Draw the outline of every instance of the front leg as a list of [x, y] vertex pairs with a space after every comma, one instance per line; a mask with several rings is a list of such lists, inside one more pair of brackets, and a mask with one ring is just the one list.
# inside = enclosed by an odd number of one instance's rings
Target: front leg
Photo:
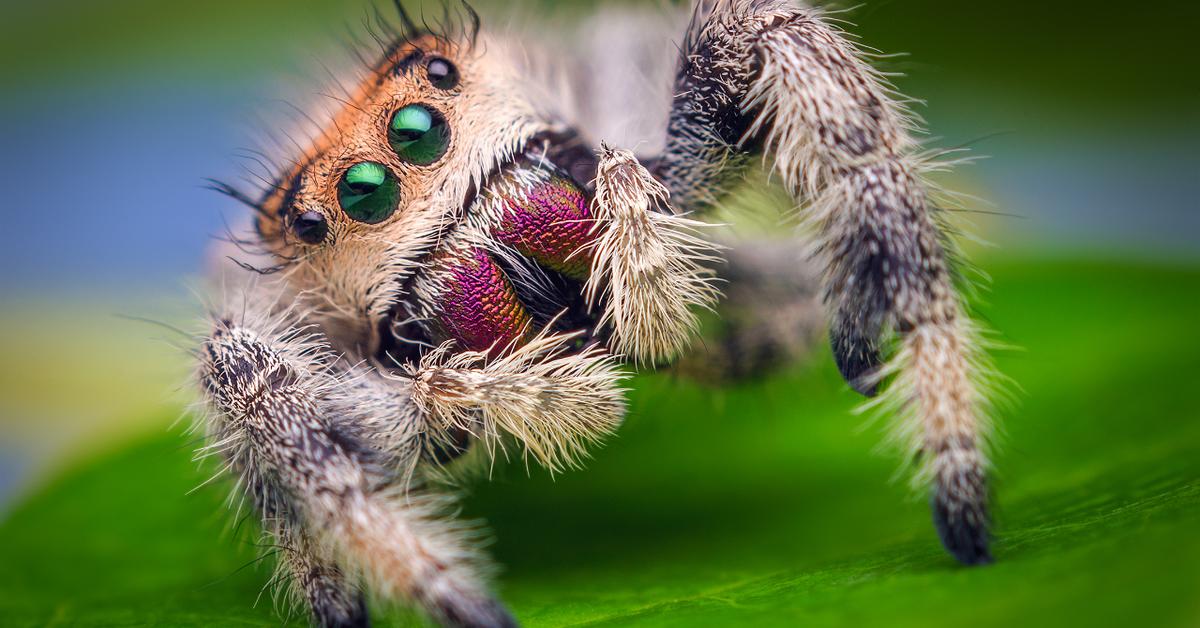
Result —
[[404, 492], [393, 496], [386, 477], [378, 476], [366, 462], [373, 457], [368, 444], [330, 418], [327, 396], [345, 383], [329, 371], [331, 358], [301, 330], [279, 331], [288, 325], [278, 322], [249, 326], [220, 318], [201, 346], [199, 379], [214, 411], [209, 428], [211, 447], [225, 453], [241, 476], [241, 485], [255, 496], [268, 529], [276, 529], [289, 554], [300, 596], [308, 600], [315, 619], [323, 625], [355, 625], [367, 621], [360, 601], [346, 594], [357, 589], [345, 574], [362, 574], [378, 593], [417, 606], [446, 626], [499, 626], [515, 624], [505, 609], [490, 595], [479, 574], [480, 561], [458, 526], [443, 514], [437, 498]]
[[261, 518], [267, 546], [277, 549], [276, 575], [270, 580], [277, 588], [276, 593], [285, 592], [284, 597], [297, 608], [307, 608], [314, 624], [323, 628], [346, 628], [369, 626], [369, 619], [365, 595], [356, 579], [351, 577], [337, 564], [328, 547], [316, 541], [304, 528], [287, 496], [251, 453], [246, 443], [221, 416], [212, 416], [207, 426], [211, 443], [206, 454], [216, 450], [237, 480], [240, 491], [250, 499]]
[[273, 529], [271, 533], [283, 553], [279, 565], [278, 582], [289, 582], [298, 607], [308, 606], [315, 623], [323, 628], [358, 628], [370, 625], [365, 593], [354, 580], [348, 576], [324, 547], [302, 531], [302, 526], [280, 513], [274, 516], [266, 515], [263, 520]]
[[[975, 383], [981, 372], [974, 328], [953, 285], [946, 233], [929, 202], [922, 164], [909, 133], [912, 123], [881, 79], [849, 42], [816, 11], [781, 0], [714, 0], [698, 2], [685, 42], [665, 151], [655, 163], [656, 171], [684, 209], [700, 210], [713, 202], [724, 183], [759, 151], [772, 155], [775, 170], [794, 197], [808, 206], [806, 217], [817, 237], [817, 256], [822, 265], [833, 349], [839, 369], [856, 390], [872, 396], [884, 377], [894, 375], [888, 397], [907, 418], [899, 424], [900, 436], [923, 463], [918, 479], [933, 481], [933, 515], [943, 543], [964, 564], [989, 563], [986, 464], [980, 446], [984, 425], [984, 401]], [[889, 361], [884, 359], [885, 340], [892, 330], [899, 334], [899, 346]]]

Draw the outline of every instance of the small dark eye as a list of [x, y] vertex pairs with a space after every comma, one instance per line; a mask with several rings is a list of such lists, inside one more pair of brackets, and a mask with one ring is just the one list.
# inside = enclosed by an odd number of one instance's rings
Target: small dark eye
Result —
[[394, 114], [390, 123], [388, 133], [389, 144], [400, 158], [417, 165], [430, 165], [444, 155], [450, 143], [450, 131], [443, 116], [438, 112], [424, 105], [414, 104], [403, 107]]
[[446, 60], [441, 58], [433, 58], [427, 65], [427, 75], [431, 84], [440, 89], [447, 90], [454, 88], [459, 83], [459, 75], [457, 69], [453, 64]]
[[378, 223], [388, 218], [396, 209], [399, 199], [399, 187], [395, 178], [383, 165], [373, 162], [361, 162], [350, 167], [343, 176], [338, 186], [338, 200], [344, 212], [351, 218], [357, 221], [370, 224]]
[[297, 237], [304, 242], [311, 244], [318, 244], [324, 241], [328, 232], [328, 224], [324, 216], [320, 213], [313, 211], [308, 211], [301, 214], [294, 219], [292, 227]]

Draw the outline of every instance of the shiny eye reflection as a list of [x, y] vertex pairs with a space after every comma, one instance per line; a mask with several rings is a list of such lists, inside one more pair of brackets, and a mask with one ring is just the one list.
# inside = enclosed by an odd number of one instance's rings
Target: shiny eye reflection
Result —
[[441, 58], [434, 58], [426, 65], [427, 76], [431, 84], [442, 90], [449, 90], [457, 86], [459, 79], [459, 75], [457, 69], [453, 64], [446, 60]]
[[338, 200], [344, 212], [351, 218], [359, 222], [372, 224], [381, 222], [389, 217], [396, 209], [399, 199], [399, 187], [395, 178], [383, 165], [373, 162], [361, 162], [350, 167], [343, 176], [338, 186]]
[[399, 157], [416, 165], [430, 165], [444, 155], [449, 145], [450, 131], [443, 116], [435, 110], [425, 105], [415, 104], [403, 107], [394, 114], [389, 125], [388, 134], [389, 144]]

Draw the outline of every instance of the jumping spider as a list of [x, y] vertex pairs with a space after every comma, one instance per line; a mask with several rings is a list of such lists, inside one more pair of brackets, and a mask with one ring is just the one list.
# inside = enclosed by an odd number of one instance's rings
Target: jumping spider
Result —
[[[401, 7], [375, 62], [369, 63], [320, 132], [294, 155], [259, 199], [222, 188], [256, 210], [254, 236], [237, 243], [246, 253], [219, 277], [224, 289], [198, 353], [198, 377], [208, 404], [209, 450], [220, 454], [283, 551], [279, 566], [318, 625], [363, 625], [368, 621], [364, 591], [414, 606], [445, 626], [513, 625], [513, 619], [484, 583], [485, 564], [437, 492], [450, 471], [472, 456], [490, 460], [515, 452], [555, 471], [573, 466], [623, 419], [622, 364], [659, 366], [683, 354], [697, 329], [696, 309], [717, 307], [720, 247], [709, 244], [704, 222], [733, 180], [758, 163], [764, 163], [802, 209], [814, 245], [804, 255], [797, 235], [783, 275], [814, 268], [838, 367], [853, 388], [871, 397], [882, 384], [930, 492], [937, 531], [949, 552], [966, 565], [990, 562], [982, 433], [984, 400], [977, 388], [976, 334], [955, 287], [949, 245], [924, 176], [933, 163], [917, 150], [913, 121], [879, 73], [820, 11], [783, 0], [700, 0], [675, 23], [684, 33], [678, 45], [655, 22], [599, 20], [586, 26], [605, 46], [574, 61], [559, 51], [541, 54], [529, 41], [484, 34], [469, 6], [441, 27], [418, 26]], [[661, 139], [645, 157], [597, 142], [636, 128], [612, 123], [640, 106]], [[674, 83], [646, 96], [644, 82], [674, 62]], [[734, 273], [738, 281], [755, 282], [756, 273]]]

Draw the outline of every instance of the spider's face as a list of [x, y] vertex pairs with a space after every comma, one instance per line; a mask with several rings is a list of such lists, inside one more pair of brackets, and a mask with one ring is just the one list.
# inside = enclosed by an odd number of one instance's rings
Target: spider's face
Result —
[[508, 66], [480, 54], [485, 47], [427, 35], [398, 44], [366, 75], [348, 101], [265, 200], [257, 230], [274, 253], [289, 261], [286, 272], [288, 284], [320, 315], [337, 319], [331, 327], [348, 342], [373, 344], [380, 322], [402, 292], [402, 285], [448, 224], [454, 223], [477, 194], [486, 175], [513, 158], [542, 127]]

